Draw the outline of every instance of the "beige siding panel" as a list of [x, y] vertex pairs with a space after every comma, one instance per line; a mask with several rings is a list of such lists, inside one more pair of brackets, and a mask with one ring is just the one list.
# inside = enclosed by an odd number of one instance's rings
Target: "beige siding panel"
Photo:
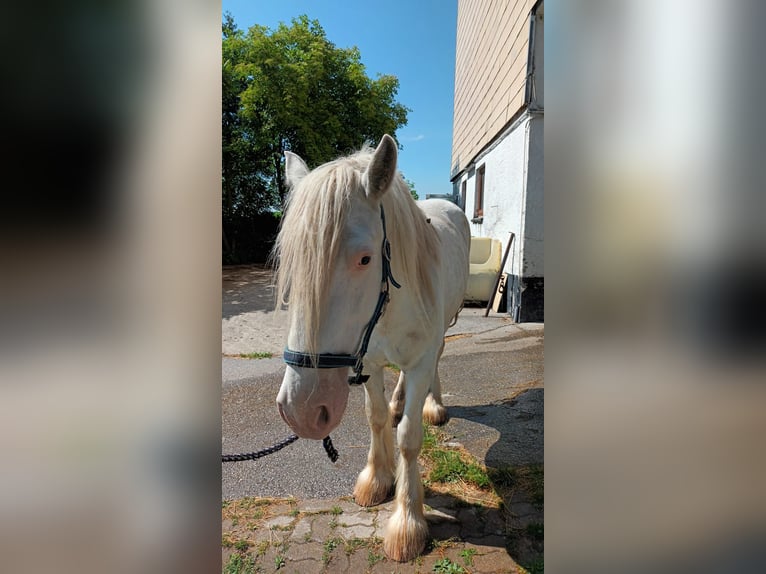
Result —
[[459, 0], [457, 30], [453, 130], [453, 168], [458, 161], [461, 170], [484, 146], [488, 144], [523, 105], [526, 69], [529, 25], [528, 16], [535, 0]]

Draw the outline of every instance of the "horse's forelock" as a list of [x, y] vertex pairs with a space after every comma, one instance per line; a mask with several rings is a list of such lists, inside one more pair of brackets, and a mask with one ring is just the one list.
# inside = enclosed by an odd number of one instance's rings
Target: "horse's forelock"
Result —
[[[280, 230], [274, 247], [273, 258], [276, 265], [276, 288], [277, 306], [288, 302], [302, 310], [302, 321], [309, 353], [318, 352], [315, 338], [321, 319], [321, 313], [326, 297], [349, 209], [351, 193], [361, 186], [362, 176], [372, 157], [372, 149], [366, 146], [357, 153], [325, 164], [310, 172], [289, 194]], [[408, 187], [401, 177], [397, 176], [390, 189], [382, 198], [387, 217], [387, 233], [392, 246], [392, 263], [401, 275], [397, 280], [408, 285], [422, 307], [433, 298], [432, 276], [428, 271], [428, 262], [438, 259], [438, 239], [410, 194]]]

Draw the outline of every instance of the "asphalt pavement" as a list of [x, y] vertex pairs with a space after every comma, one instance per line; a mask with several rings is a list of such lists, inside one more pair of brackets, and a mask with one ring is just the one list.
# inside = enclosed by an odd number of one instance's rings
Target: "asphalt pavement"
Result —
[[[451, 419], [442, 429], [453, 443], [462, 445], [478, 460], [491, 467], [543, 463], [543, 368], [544, 324], [514, 324], [506, 314], [491, 313], [486, 319], [482, 308], [466, 308], [461, 313], [457, 323], [448, 331], [444, 354], [439, 366], [445, 404]], [[285, 312], [273, 312], [267, 271], [256, 268], [232, 268], [224, 272], [222, 392], [222, 452], [234, 453], [258, 450], [284, 439], [291, 431], [279, 416], [275, 402], [285, 368], [280, 358], [285, 332]], [[223, 464], [222, 495], [223, 500], [235, 500], [244, 497], [292, 497], [304, 504], [314, 501], [332, 501], [351, 495], [357, 475], [365, 465], [369, 441], [369, 432], [364, 411], [364, 391], [353, 387], [342, 423], [331, 436], [341, 458], [334, 465], [326, 456], [320, 441], [301, 439], [278, 453], [257, 460]], [[388, 369], [384, 378], [389, 399], [398, 375]], [[242, 353], [273, 353], [274, 358], [246, 359], [233, 356]], [[514, 571], [513, 567], [505, 565], [500, 571]]]

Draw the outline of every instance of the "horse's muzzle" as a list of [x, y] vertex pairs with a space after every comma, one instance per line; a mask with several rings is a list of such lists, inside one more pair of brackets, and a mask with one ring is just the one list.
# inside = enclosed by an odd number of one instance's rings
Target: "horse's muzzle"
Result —
[[277, 404], [281, 417], [299, 437], [320, 440], [329, 435], [340, 423], [346, 408], [349, 393], [348, 376], [348, 368], [328, 369], [319, 370], [315, 369], [288, 366], [277, 399]]

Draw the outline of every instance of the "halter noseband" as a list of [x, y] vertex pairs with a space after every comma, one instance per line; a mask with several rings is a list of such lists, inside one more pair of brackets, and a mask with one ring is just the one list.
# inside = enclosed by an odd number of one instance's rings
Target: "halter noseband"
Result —
[[380, 212], [383, 232], [382, 253], [382, 274], [381, 291], [373, 315], [365, 327], [359, 347], [354, 354], [339, 354], [327, 353], [313, 354], [290, 350], [286, 348], [283, 354], [283, 359], [285, 363], [292, 366], [308, 368], [336, 368], [349, 367], [353, 368], [355, 374], [348, 379], [349, 384], [357, 385], [365, 382], [369, 379], [369, 375], [363, 375], [363, 358], [367, 351], [368, 345], [374, 328], [381, 317], [390, 298], [389, 293], [391, 284], [396, 288], [402, 287], [394, 278], [391, 271], [390, 256], [390, 244], [387, 238], [384, 210], [381, 203]]

